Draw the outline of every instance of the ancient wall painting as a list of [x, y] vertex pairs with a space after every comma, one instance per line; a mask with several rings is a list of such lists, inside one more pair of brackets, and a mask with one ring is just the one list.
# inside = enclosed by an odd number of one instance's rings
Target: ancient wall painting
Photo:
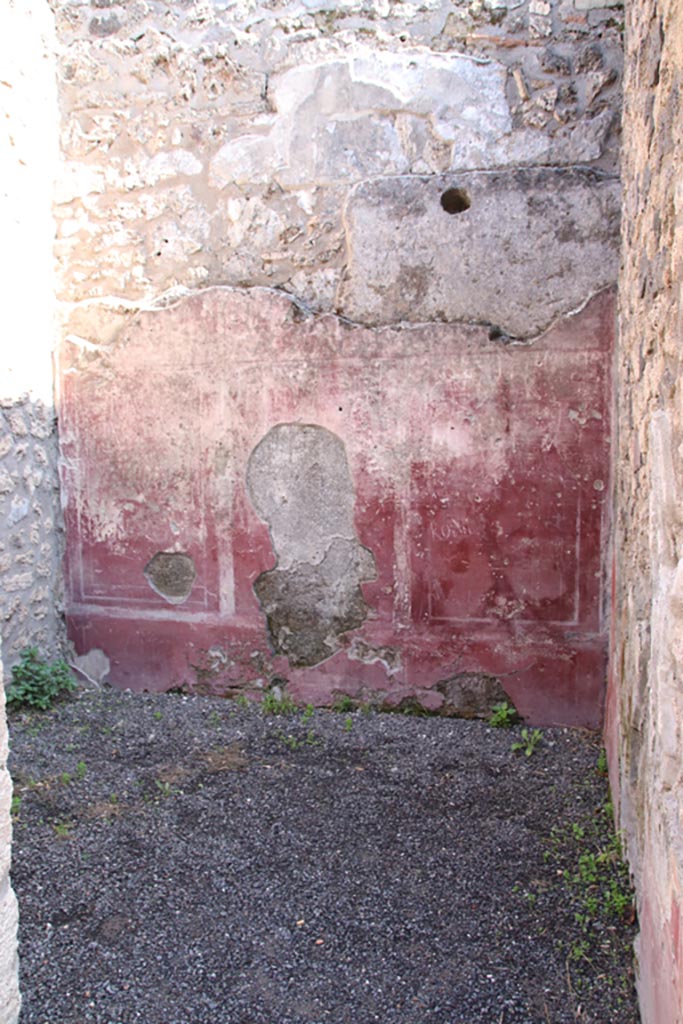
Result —
[[601, 715], [605, 646], [601, 609], [603, 542], [609, 490], [609, 353], [612, 342], [613, 294], [607, 290], [530, 342], [507, 345], [483, 326], [439, 324], [365, 328], [331, 315], [310, 316], [288, 297], [271, 291], [215, 288], [134, 317], [108, 344], [87, 348], [66, 341], [62, 352], [61, 429], [68, 544], [68, 623], [78, 653], [100, 648], [111, 660], [110, 679], [120, 687], [257, 693], [277, 678], [301, 701], [330, 702], [340, 691], [370, 702], [397, 706], [408, 700], [437, 711], [465, 684], [508, 695], [523, 713], [537, 721], [596, 725]]

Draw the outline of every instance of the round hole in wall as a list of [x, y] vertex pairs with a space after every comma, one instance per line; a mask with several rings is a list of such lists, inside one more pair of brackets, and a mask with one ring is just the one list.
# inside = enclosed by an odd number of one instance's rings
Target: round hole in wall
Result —
[[441, 196], [440, 202], [443, 210], [449, 214], [456, 214], [461, 213], [470, 208], [471, 204], [470, 198], [466, 190], [462, 188], [448, 188]]

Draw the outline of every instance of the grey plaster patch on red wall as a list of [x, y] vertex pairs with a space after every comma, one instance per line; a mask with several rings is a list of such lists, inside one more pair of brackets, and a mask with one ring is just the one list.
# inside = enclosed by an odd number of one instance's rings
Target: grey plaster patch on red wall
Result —
[[307, 424], [280, 424], [272, 428], [250, 455], [247, 471], [248, 492], [257, 514], [268, 523], [278, 564], [259, 576], [253, 588], [267, 618], [269, 634], [276, 653], [286, 655], [294, 666], [316, 665], [341, 648], [341, 634], [363, 625], [368, 610], [359, 585], [375, 578], [375, 557], [358, 542], [353, 521], [354, 492], [344, 443], [324, 427]]

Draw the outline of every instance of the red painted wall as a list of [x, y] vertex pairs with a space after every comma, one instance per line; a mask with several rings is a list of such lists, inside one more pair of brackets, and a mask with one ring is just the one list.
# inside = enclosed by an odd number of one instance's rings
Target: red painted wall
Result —
[[[613, 294], [606, 291], [531, 343], [506, 345], [478, 326], [437, 324], [371, 329], [350, 325], [332, 316], [307, 317], [285, 296], [264, 290], [213, 289], [133, 319], [112, 344], [92, 352], [65, 341], [61, 357], [60, 419], [67, 532], [67, 612], [70, 635], [80, 653], [98, 646], [111, 658], [111, 680], [116, 686], [160, 690], [182, 685], [222, 693], [241, 687], [257, 689], [278, 675], [301, 701], [326, 702], [337, 691], [394, 704], [410, 695], [434, 710], [443, 702], [436, 683], [464, 672], [496, 676], [523, 715], [537, 722], [598, 726], [602, 713], [606, 643], [602, 603], [609, 488], [609, 373], [614, 319]], [[370, 615], [362, 627], [343, 638], [343, 649], [315, 667], [292, 669], [283, 656], [273, 656], [252, 583], [275, 562], [267, 527], [253, 511], [244, 483], [249, 454], [272, 427], [281, 423], [320, 424], [345, 444], [355, 495], [355, 533], [376, 559], [377, 580], [362, 585]], [[142, 570], [159, 551], [185, 553], [194, 560], [196, 575], [187, 601], [171, 605], [150, 587]]]

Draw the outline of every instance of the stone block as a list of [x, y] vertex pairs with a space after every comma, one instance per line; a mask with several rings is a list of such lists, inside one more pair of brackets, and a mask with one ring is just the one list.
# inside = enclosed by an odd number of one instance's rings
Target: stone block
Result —
[[624, 0], [574, 0], [575, 5], [577, 10], [584, 11], [588, 11], [596, 9], [611, 8], [623, 8], [624, 4]]
[[545, 168], [424, 178], [404, 177], [361, 183], [351, 192], [346, 211], [348, 263], [337, 301], [338, 310], [353, 320], [373, 324], [401, 321], [462, 321], [489, 324], [502, 335], [523, 339], [538, 334], [557, 318], [581, 305], [586, 297], [615, 282], [618, 268], [620, 190], [617, 181], [586, 170]]

